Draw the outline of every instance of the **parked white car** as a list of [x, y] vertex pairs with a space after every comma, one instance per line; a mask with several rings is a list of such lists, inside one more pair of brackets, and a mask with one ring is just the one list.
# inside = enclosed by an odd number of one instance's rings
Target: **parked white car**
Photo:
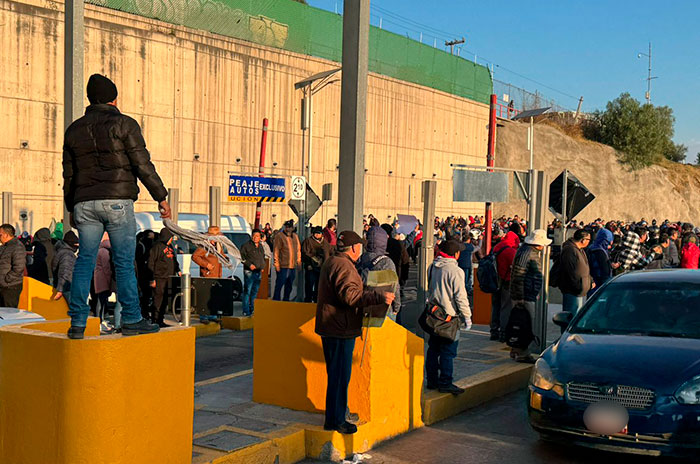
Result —
[[[249, 223], [241, 216], [222, 216], [220, 222], [220, 231], [240, 249], [251, 237], [252, 229]], [[199, 266], [192, 261], [192, 255], [195, 250], [195, 246], [180, 237], [174, 244], [178, 254], [180, 269], [184, 271], [188, 270], [192, 277], [199, 277]], [[205, 214], [178, 213], [178, 227], [201, 233], [206, 233], [209, 226], [209, 216]], [[141, 212], [135, 214], [137, 226], [137, 233], [147, 230], [158, 232], [164, 227], [159, 212]], [[233, 271], [225, 267], [223, 269], [223, 278], [234, 278], [234, 299], [239, 299], [242, 291], [243, 275], [243, 265], [238, 261]]]

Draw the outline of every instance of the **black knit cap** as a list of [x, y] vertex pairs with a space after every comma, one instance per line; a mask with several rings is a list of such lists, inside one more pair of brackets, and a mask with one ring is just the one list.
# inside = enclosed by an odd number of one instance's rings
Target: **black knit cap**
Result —
[[111, 80], [104, 76], [99, 74], [93, 74], [89, 79], [87, 86], [87, 97], [91, 104], [103, 104], [110, 103], [116, 100], [118, 94], [116, 85]]
[[63, 239], [64, 243], [65, 243], [73, 248], [77, 247], [79, 242], [77, 235], [71, 230], [64, 235]]

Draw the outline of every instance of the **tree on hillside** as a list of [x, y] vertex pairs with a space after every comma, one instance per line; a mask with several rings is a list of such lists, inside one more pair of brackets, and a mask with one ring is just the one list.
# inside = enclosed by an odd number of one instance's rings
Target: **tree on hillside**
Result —
[[698, 165], [700, 165], [700, 152], [698, 152], [696, 156], [696, 160], [695, 164]]
[[641, 167], [648, 166], [664, 158], [678, 162], [684, 160], [687, 149], [684, 145], [676, 144], [672, 141], [675, 120], [672, 109], [666, 106], [655, 106], [651, 104], [642, 104], [627, 93], [623, 93], [616, 99], [607, 103], [605, 111], [599, 111], [594, 114], [594, 130], [587, 130], [587, 136], [605, 144], [609, 145], [622, 152], [622, 160], [636, 169]]

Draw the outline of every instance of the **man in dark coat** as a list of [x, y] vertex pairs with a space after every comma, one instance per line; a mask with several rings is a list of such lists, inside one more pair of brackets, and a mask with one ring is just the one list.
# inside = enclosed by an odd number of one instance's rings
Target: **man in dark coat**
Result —
[[305, 302], [317, 302], [318, 284], [320, 276], [320, 270], [323, 264], [331, 256], [331, 247], [324, 237], [322, 228], [319, 226], [311, 228], [311, 236], [305, 239], [302, 245], [302, 253], [301, 257], [305, 273]]
[[254, 312], [254, 302], [257, 296], [262, 277], [262, 273], [266, 268], [266, 259], [264, 246], [262, 244], [262, 239], [263, 233], [258, 229], [252, 229], [251, 240], [242, 246], [241, 251], [241, 257], [244, 268], [244, 284], [242, 298], [242, 310], [244, 316], [252, 316]]
[[52, 265], [55, 252], [55, 248], [51, 238], [51, 231], [47, 228], [41, 228], [35, 233], [33, 241], [33, 259], [32, 264], [27, 268], [28, 276], [48, 285], [52, 283], [53, 278]]
[[73, 226], [79, 231], [79, 253], [74, 269], [70, 306], [71, 326], [67, 335], [74, 340], [83, 338], [89, 310], [87, 302], [92, 274], [103, 233], [108, 232], [111, 242], [118, 287], [118, 298], [122, 308], [122, 334], [129, 335], [158, 332], [159, 328], [142, 318], [134, 263], [136, 248], [136, 223], [134, 215], [134, 205], [139, 193], [137, 181], [141, 181], [158, 205], [163, 218], [170, 218], [170, 208], [166, 200], [167, 192], [151, 161], [138, 123], [133, 119], [120, 113], [117, 107], [117, 88], [111, 80], [99, 74], [90, 76], [87, 87], [87, 95], [90, 102], [85, 115], [72, 123], [65, 133], [63, 155], [64, 199]]
[[560, 259], [560, 264], [558, 278], [558, 286], [562, 293], [563, 297], [562, 309], [575, 314], [583, 304], [584, 298], [588, 292], [595, 285], [592, 278], [587, 257], [584, 250], [589, 244], [591, 240], [590, 232], [581, 229], [577, 229], [572, 237], [563, 243]]
[[365, 289], [354, 263], [361, 257], [364, 240], [352, 231], [344, 231], [339, 234], [337, 240], [337, 254], [329, 258], [324, 264], [321, 270], [315, 327], [316, 333], [321, 336], [328, 378], [324, 429], [337, 431], [344, 434], [354, 434], [358, 428], [346, 421], [348, 385], [351, 377], [353, 352], [356, 338], [361, 335], [364, 312], [362, 308], [383, 303], [391, 305], [394, 299], [394, 293], [385, 293], [381, 295], [371, 290]]
[[161, 327], [167, 326], [164, 322], [164, 316], [167, 310], [168, 303], [167, 296], [171, 286], [171, 277], [180, 274], [180, 269], [176, 254], [172, 245], [174, 237], [172, 233], [169, 229], [163, 228], [160, 233], [157, 241], [152, 248], [150, 254], [148, 262], [148, 268], [151, 274], [151, 287], [153, 290], [153, 305], [152, 322]]
[[4, 307], [17, 308], [23, 284], [23, 276], [26, 265], [26, 248], [15, 235], [15, 230], [13, 226], [9, 224], [4, 224], [0, 226], [0, 242], [2, 245], [0, 248], [0, 307]]

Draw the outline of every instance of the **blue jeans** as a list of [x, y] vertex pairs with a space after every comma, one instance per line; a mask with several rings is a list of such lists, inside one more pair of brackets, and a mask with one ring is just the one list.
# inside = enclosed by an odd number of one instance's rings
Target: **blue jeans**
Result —
[[457, 354], [457, 348], [460, 340], [451, 341], [444, 338], [431, 335], [428, 342], [428, 347], [425, 365], [426, 371], [427, 384], [432, 387], [446, 387], [452, 385], [453, 381], [453, 361]]
[[333, 427], [343, 424], [346, 420], [348, 396], [348, 389], [352, 368], [352, 360], [355, 342], [354, 338], [345, 339], [329, 337], [322, 337], [322, 343], [327, 374], [328, 382], [327, 380], [325, 423], [326, 426]]
[[563, 296], [562, 309], [564, 311], [569, 312], [575, 315], [581, 307], [583, 305], [584, 297], [571, 295], [572, 294], [563, 293], [562, 296]]
[[281, 291], [284, 285], [284, 296], [283, 301], [289, 301], [295, 277], [295, 269], [289, 269], [281, 268], [279, 272], [277, 272], [273, 297], [273, 300], [280, 301]]
[[77, 203], [74, 208], [73, 216], [79, 235], [79, 253], [74, 267], [68, 313], [71, 318], [71, 325], [77, 327], [85, 327], [89, 312], [87, 301], [96, 261], [98, 250], [105, 230], [109, 235], [116, 274], [118, 300], [122, 307], [122, 324], [137, 324], [142, 318], [134, 262], [136, 242], [136, 224], [134, 216], [133, 200], [94, 200]]
[[256, 272], [248, 270], [244, 270], [244, 283], [242, 299], [242, 308], [244, 316], [249, 316], [253, 314], [254, 310], [254, 301], [257, 296], [261, 281], [261, 271]]

